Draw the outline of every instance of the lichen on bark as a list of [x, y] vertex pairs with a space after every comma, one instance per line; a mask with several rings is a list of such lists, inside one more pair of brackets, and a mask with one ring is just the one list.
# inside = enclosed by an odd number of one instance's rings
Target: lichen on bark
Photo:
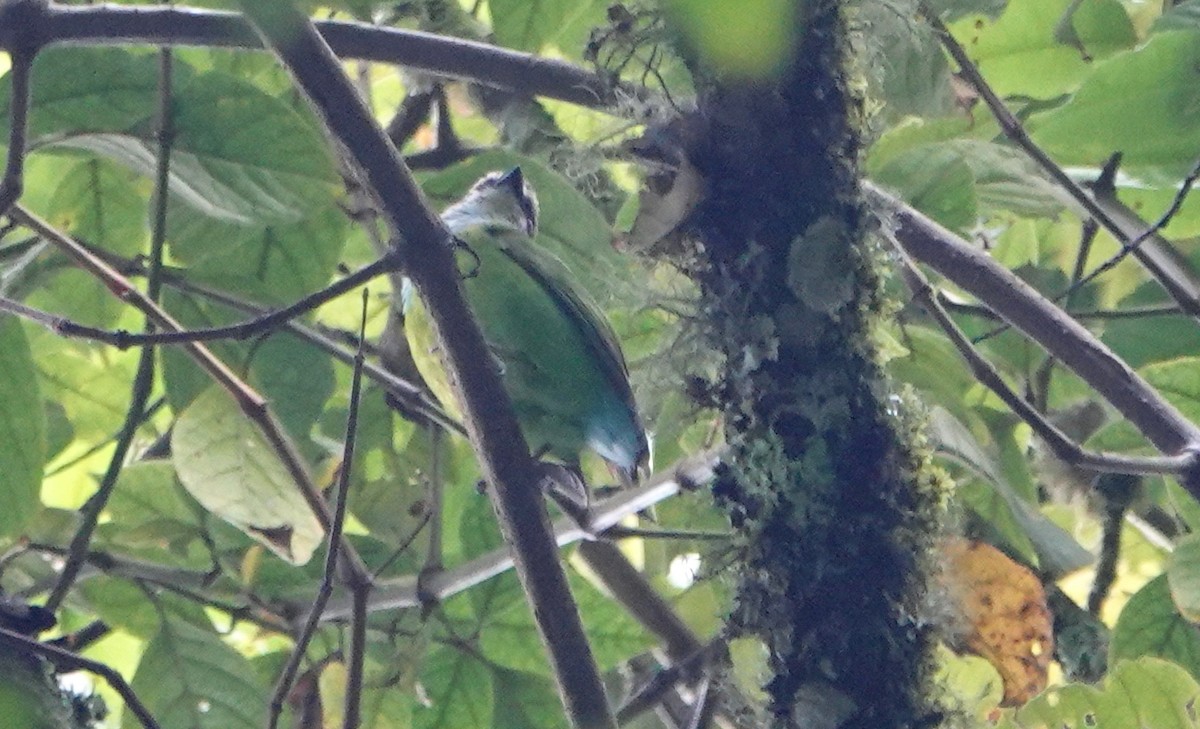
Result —
[[851, 88], [846, 31], [840, 3], [831, 0], [797, 4], [795, 21], [802, 30], [794, 56], [777, 78], [752, 83], [716, 80], [700, 85], [698, 112], [688, 125], [688, 158], [705, 176], [709, 194], [691, 221], [703, 248], [705, 265], [695, 272], [711, 343], [722, 354], [723, 368], [710, 390], [725, 415], [730, 457], [719, 473], [714, 491], [745, 540], [739, 597], [730, 621], [733, 632], [759, 636], [768, 647], [772, 677], [767, 686], [776, 726], [851, 726], [876, 728], [935, 725], [940, 717], [929, 687], [931, 635], [917, 615], [929, 539], [934, 530], [940, 496], [916, 433], [903, 414], [904, 403], [886, 379], [873, 346], [872, 328], [888, 311], [878, 280], [882, 255], [874, 247], [859, 187], [859, 100]]

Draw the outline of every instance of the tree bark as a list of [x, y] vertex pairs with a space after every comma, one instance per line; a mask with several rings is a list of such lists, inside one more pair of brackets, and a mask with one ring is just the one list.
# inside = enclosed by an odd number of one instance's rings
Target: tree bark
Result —
[[688, 156], [708, 183], [708, 195], [692, 221], [702, 243], [703, 264], [694, 272], [712, 345], [721, 353], [724, 367], [708, 391], [724, 415], [731, 456], [719, 470], [714, 491], [744, 538], [744, 569], [731, 623], [735, 631], [760, 637], [769, 649], [771, 709], [776, 726], [902, 727], [934, 725], [941, 716], [929, 692], [931, 636], [918, 616], [929, 540], [936, 524], [939, 486], [902, 399], [881, 371], [871, 330], [889, 312], [878, 285], [882, 255], [871, 236], [860, 188], [859, 151], [860, 100], [851, 89], [846, 30], [837, 0], [796, 3], [797, 45], [778, 77], [751, 83], [718, 80], [699, 85], [699, 107], [683, 133]]

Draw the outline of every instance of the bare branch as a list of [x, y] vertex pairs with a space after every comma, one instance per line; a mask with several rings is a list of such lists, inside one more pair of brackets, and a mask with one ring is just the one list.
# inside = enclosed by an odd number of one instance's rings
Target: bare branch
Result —
[[980, 299], [1005, 320], [1029, 336], [1087, 382], [1125, 416], [1165, 455], [1191, 457], [1193, 462], [1182, 469], [1181, 481], [1194, 495], [1200, 495], [1200, 466], [1194, 459], [1200, 451], [1200, 430], [1091, 333], [1011, 272], [919, 212], [869, 182], [863, 187], [868, 196], [881, 210], [883, 227], [895, 226], [895, 237], [910, 255], [931, 267]]
[[[398, 240], [407, 241], [406, 271], [427, 305], [476, 452], [500, 519], [503, 534], [514, 551], [518, 576], [530, 602], [545, 647], [549, 653], [562, 698], [573, 725], [580, 729], [610, 729], [616, 726], [552, 537], [534, 463], [499, 375], [490, 365], [490, 352], [464, 298], [448, 231], [429, 207], [398, 152], [380, 128], [342, 70], [336, 57], [307, 18], [287, 3], [261, 3], [243, 0], [242, 7], [293, 75], [331, 132], [349, 153], [373, 189]], [[367, 605], [355, 599], [354, 617], [364, 617]]]
[[[615, 86], [592, 72], [561, 60], [542, 58], [482, 43], [445, 37], [429, 33], [343, 21], [317, 21], [317, 30], [340, 57], [401, 65], [452, 78], [465, 79], [527, 95], [554, 98], [590, 108], [618, 111], [621, 98], [653, 100], [656, 95], [643, 87], [625, 83]], [[35, 42], [42, 44], [141, 44], [247, 48], [261, 48], [263, 43], [240, 14], [184, 7], [95, 5], [87, 6], [50, 5], [35, 12], [24, 12], [20, 18], [11, 17], [9, 8], [29, 3], [0, 3], [0, 43], [0, 49], [9, 50]]]
[[1069, 438], [1040, 412], [1010, 388], [996, 369], [979, 354], [970, 341], [940, 305], [933, 293], [933, 288], [910, 259], [899, 241], [889, 233], [885, 233], [896, 246], [904, 279], [914, 296], [941, 327], [969, 366], [976, 380], [991, 390], [1042, 439], [1056, 456], [1069, 464], [1100, 472], [1130, 474], [1181, 474], [1194, 465], [1195, 460], [1192, 453], [1156, 458], [1147, 458], [1110, 453], [1096, 453], [1085, 450]]
[[83, 657], [58, 647], [42, 643], [4, 628], [0, 628], [0, 643], [27, 654], [38, 655], [46, 659], [61, 671], [69, 671], [84, 670], [100, 676], [124, 699], [126, 705], [139, 721], [145, 729], [158, 729], [158, 724], [122, 676], [109, 666]]
[[12, 52], [10, 74], [12, 86], [9, 120], [10, 130], [6, 164], [3, 177], [0, 181], [0, 215], [5, 214], [20, 197], [23, 190], [23, 164], [26, 151], [28, 124], [28, 116], [31, 94], [29, 83], [34, 53], [24, 50]]

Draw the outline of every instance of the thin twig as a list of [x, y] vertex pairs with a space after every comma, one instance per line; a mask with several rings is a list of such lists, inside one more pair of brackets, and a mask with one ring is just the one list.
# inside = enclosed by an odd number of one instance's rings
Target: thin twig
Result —
[[[271, 699], [268, 723], [270, 729], [276, 728], [310, 641], [319, 625], [322, 613], [332, 593], [337, 574], [352, 466], [361, 393], [363, 350], [361, 345], [355, 358], [341, 467], [339, 471], [333, 516], [321, 583], [305, 622], [295, 639], [294, 647], [287, 663], [281, 672]], [[350, 702], [359, 700], [351, 697], [361, 692], [348, 687], [346, 694], [346, 716], [350, 715]], [[364, 289], [363, 300], [362, 325], [365, 326], [367, 297]], [[346, 727], [356, 726], [347, 719]], [[360, 329], [360, 341], [365, 340]]]
[[[328, 532], [332, 521], [327, 505], [309, 475], [306, 463], [268, 406], [266, 399], [247, 384], [202, 344], [197, 342], [185, 342], [180, 345], [207, 374], [231, 395], [256, 426], [283, 464], [323, 529]], [[131, 304], [163, 330], [179, 331], [184, 328], [163, 309], [148, 298], [108, 264], [81, 245], [17, 203], [11, 214], [14, 219], [52, 243], [85, 270], [97, 278], [117, 297]], [[342, 556], [357, 573], [366, 574], [366, 570], [352, 545], [345, 544]]]
[[61, 671], [71, 671], [84, 670], [100, 676], [121, 696], [125, 703], [145, 729], [158, 729], [158, 724], [137, 696], [131, 687], [118, 672], [106, 665], [55, 646], [46, 644], [0, 627], [0, 642], [23, 653], [42, 656]]
[[[513, 568], [513, 553], [508, 548], [500, 548], [445, 571], [425, 578], [419, 590], [417, 577], [409, 575], [377, 581], [370, 607], [372, 612], [422, 605], [423, 594], [442, 601]], [[585, 522], [593, 529], [601, 533], [630, 515], [645, 510], [675, 495], [683, 488], [690, 488], [710, 480], [720, 456], [720, 451], [710, 451], [686, 458], [654, 475], [635, 488], [621, 491], [592, 505]], [[576, 518], [562, 517], [553, 524], [556, 543], [561, 546], [590, 539], [593, 533], [581, 527]], [[350, 615], [350, 606], [345, 600], [333, 602], [322, 617], [324, 621], [344, 619]]]
[[38, 321], [59, 335], [87, 339], [113, 345], [121, 349], [138, 346], [210, 341], [220, 339], [247, 339], [265, 334], [299, 316], [309, 312], [337, 297], [367, 283], [379, 276], [399, 269], [398, 255], [386, 254], [380, 258], [320, 290], [306, 296], [288, 306], [254, 318], [233, 324], [214, 327], [157, 332], [135, 333], [119, 330], [109, 330], [84, 325], [66, 318], [57, 318], [50, 322]]
[[[130, 401], [121, 431], [105, 472], [96, 491], [91, 495], [80, 510], [81, 520], [72, 541], [58, 581], [44, 605], [48, 610], [56, 611], [68, 594], [85, 560], [99, 519], [115, 487], [139, 427], [145, 418], [145, 411], [154, 385], [155, 353], [151, 347], [141, 351], [131, 390]], [[152, 223], [146, 297], [156, 304], [160, 298], [163, 250], [166, 236], [166, 218], [171, 151], [174, 135], [172, 116], [172, 52], [168, 47], [159, 51], [159, 101], [155, 127], [158, 144], [154, 193], [152, 197]], [[146, 332], [154, 331], [154, 322], [146, 320]]]
[[10, 100], [9, 121], [10, 129], [6, 163], [3, 177], [0, 181], [0, 215], [5, 214], [20, 197], [23, 190], [23, 164], [26, 153], [26, 146], [28, 127], [28, 114], [31, 96], [29, 80], [35, 55], [33, 51], [22, 49], [11, 52], [11, 68], [9, 74], [12, 86]]
[[[369, 361], [363, 363], [364, 375], [382, 387], [391, 395], [418, 413], [448, 430], [466, 437], [466, 430], [420, 387], [392, 372]], [[246, 301], [225, 292], [192, 282], [176, 272], [163, 271], [162, 282], [175, 290], [196, 295], [256, 318], [269, 314], [270, 310]], [[282, 327], [345, 364], [353, 366], [356, 357], [355, 351], [339, 343], [319, 325], [311, 325], [293, 320], [285, 323]], [[129, 259], [114, 255], [107, 251], [91, 251], [126, 274], [144, 274], [144, 267], [138, 259]], [[353, 337], [347, 334], [346, 339], [357, 345]], [[45, 318], [52, 320], [54, 315], [44, 314]], [[6, 306], [4, 300], [0, 298], [0, 307]], [[36, 312], [30, 307], [25, 307], [28, 312]]]
[[1132, 253], [1150, 274], [1184, 310], [1193, 316], [1200, 317], [1200, 302], [1195, 295], [1195, 282], [1192, 276], [1185, 277], [1165, 266], [1154, 256], [1146, 254], [1141, 247], [1132, 245], [1136, 234], [1129, 234], [1081, 185], [1076, 182], [1031, 139], [1021, 123], [1007, 108], [987, 82], [965, 51], [933, 11], [921, 4], [921, 13], [948, 52], [958, 65], [961, 74], [976, 90], [984, 100], [1006, 136], [1025, 152], [1095, 221], [1121, 243], [1123, 250]]

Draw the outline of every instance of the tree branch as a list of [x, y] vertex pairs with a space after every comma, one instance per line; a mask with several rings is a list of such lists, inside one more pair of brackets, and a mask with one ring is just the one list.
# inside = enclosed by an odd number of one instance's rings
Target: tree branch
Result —
[[1033, 339], [1094, 388], [1128, 419], [1164, 454], [1170, 456], [1188, 454], [1192, 459], [1191, 464], [1182, 469], [1180, 480], [1190, 492], [1200, 498], [1200, 429], [1185, 417], [1089, 331], [1014, 274], [916, 210], [871, 183], [864, 183], [864, 192], [880, 208], [882, 225], [894, 228], [895, 237], [910, 255], [931, 267], [983, 301], [1006, 321]]
[[[643, 87], [624, 83], [615, 87], [594, 73], [563, 61], [538, 57], [485, 44], [416, 31], [343, 21], [319, 21], [314, 24], [335, 53], [347, 58], [402, 65], [449, 77], [464, 79], [528, 95], [546, 96], [591, 108], [619, 112], [622, 99], [652, 100], [655, 95]], [[34, 12], [25, 7], [19, 16], [12, 10], [31, 3], [0, 3], [0, 49], [58, 44], [141, 44], [247, 48], [262, 48], [262, 42], [240, 14], [184, 7], [95, 5], [87, 6], [44, 5]]]
[[516, 568], [552, 662], [560, 694], [573, 725], [580, 729], [615, 729], [615, 721], [561, 565], [538, 484], [538, 473], [497, 370], [490, 366], [490, 352], [463, 295], [449, 232], [429, 207], [398, 152], [380, 128], [342, 70], [337, 58], [307, 18], [288, 3], [263, 3], [245, 0], [240, 4], [264, 38], [285, 63], [335, 138], [344, 146], [373, 189], [398, 240], [406, 241], [405, 268], [427, 306], [480, 463], [505, 537], [514, 552]]

